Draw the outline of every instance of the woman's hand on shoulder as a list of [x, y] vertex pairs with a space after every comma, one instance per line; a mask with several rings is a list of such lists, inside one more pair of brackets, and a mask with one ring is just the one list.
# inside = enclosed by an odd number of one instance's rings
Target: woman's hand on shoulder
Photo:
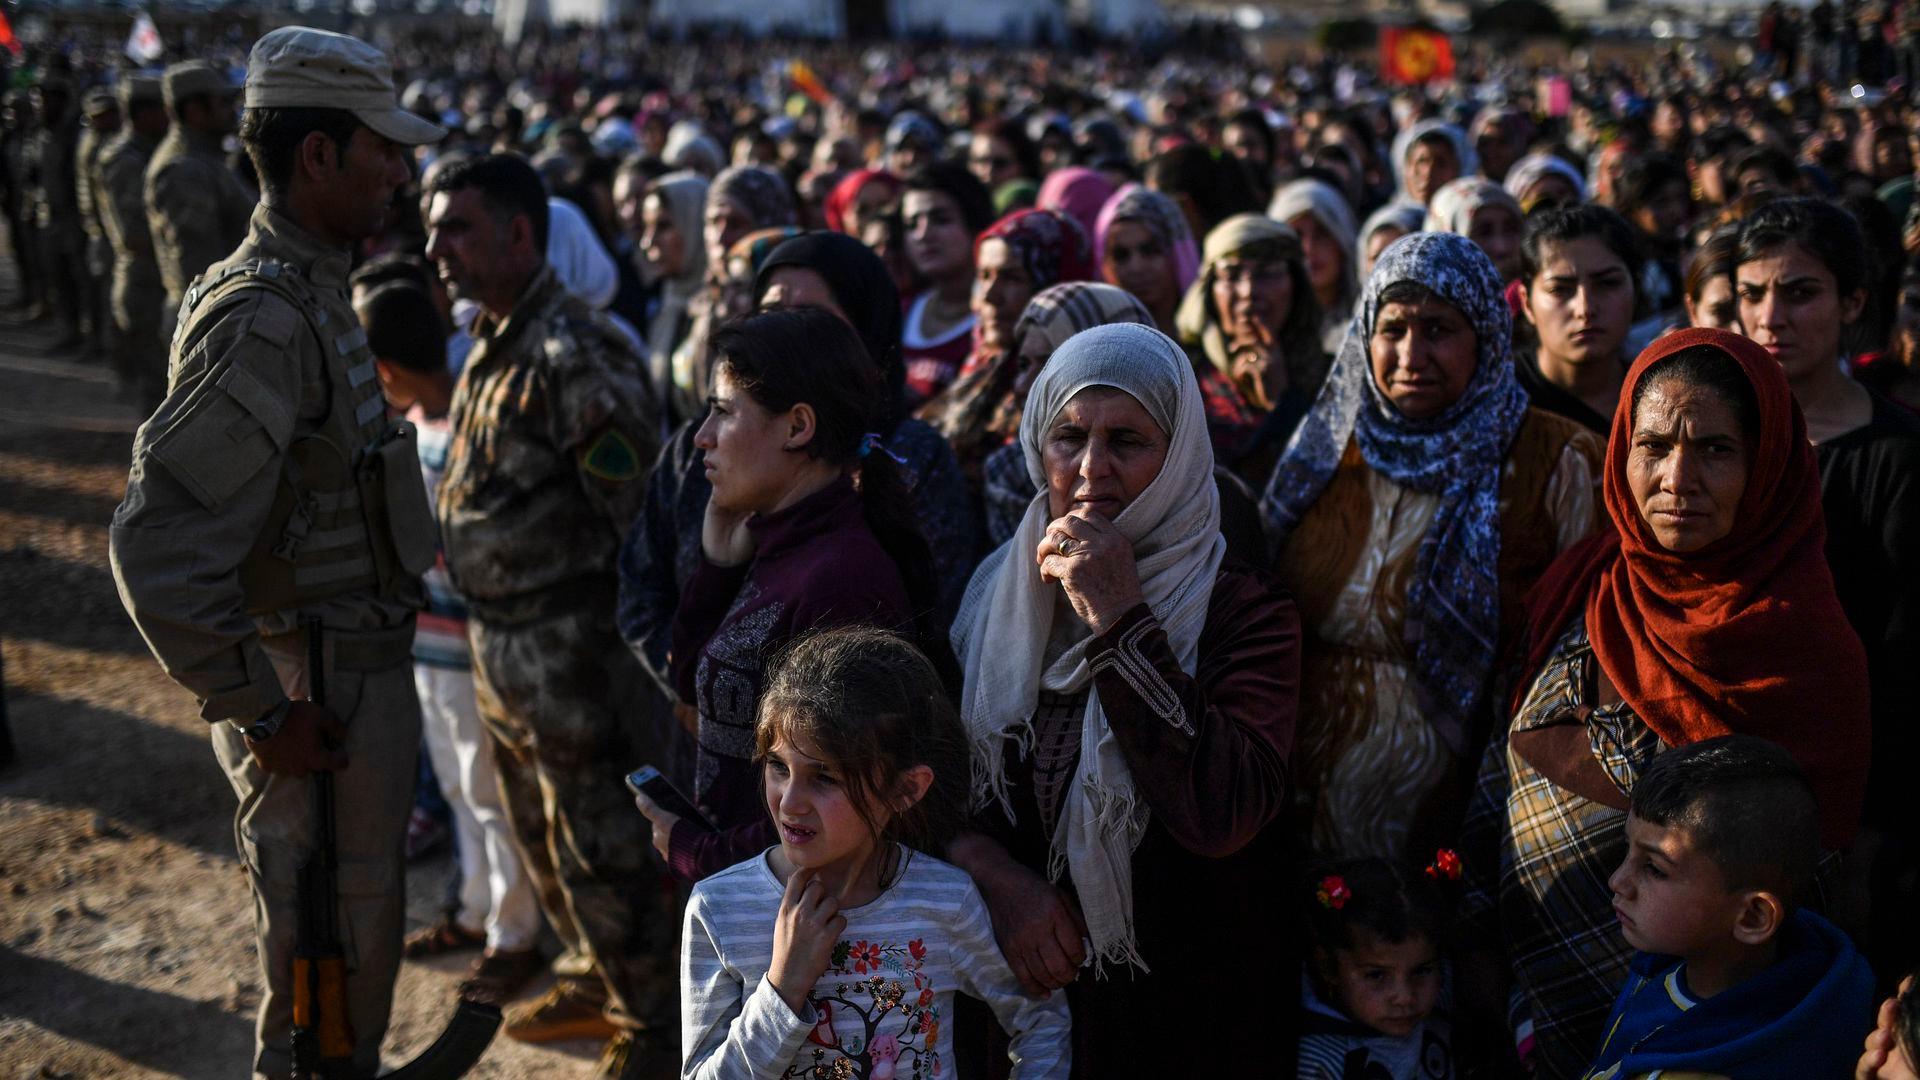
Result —
[[1080, 508], [1052, 521], [1034, 553], [1043, 581], [1059, 581], [1077, 615], [1097, 634], [1103, 634], [1144, 599], [1131, 543], [1110, 520]]
[[751, 511], [731, 511], [718, 507], [710, 498], [705, 511], [702, 532], [702, 552], [707, 561], [719, 567], [735, 567], [747, 563], [755, 555], [755, 541], [747, 525], [752, 516]]

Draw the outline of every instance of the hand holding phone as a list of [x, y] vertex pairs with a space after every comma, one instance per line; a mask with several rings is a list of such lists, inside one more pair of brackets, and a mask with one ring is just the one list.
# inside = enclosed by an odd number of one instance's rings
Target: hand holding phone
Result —
[[710, 832], [717, 831], [690, 799], [678, 790], [656, 767], [648, 765], [634, 771], [626, 777], [626, 784], [635, 795], [643, 795], [662, 810], [684, 819], [702, 830]]

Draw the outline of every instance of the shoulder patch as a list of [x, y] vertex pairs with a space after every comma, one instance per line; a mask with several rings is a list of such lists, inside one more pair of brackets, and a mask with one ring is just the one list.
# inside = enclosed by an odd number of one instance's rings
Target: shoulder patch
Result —
[[248, 329], [249, 333], [266, 341], [278, 348], [284, 349], [300, 328], [302, 318], [285, 299], [269, 290], [262, 289], [260, 300], [256, 305]]
[[580, 460], [583, 469], [596, 478], [615, 483], [626, 483], [638, 478], [642, 469], [641, 455], [631, 441], [617, 429], [608, 427], [581, 452]]

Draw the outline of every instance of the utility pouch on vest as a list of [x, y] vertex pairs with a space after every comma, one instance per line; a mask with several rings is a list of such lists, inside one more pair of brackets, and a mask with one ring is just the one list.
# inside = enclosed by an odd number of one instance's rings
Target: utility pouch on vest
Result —
[[373, 542], [372, 547], [381, 593], [390, 595], [401, 580], [418, 577], [435, 562], [435, 545], [432, 516], [428, 506], [418, 454], [416, 430], [411, 423], [400, 421], [388, 429], [380, 439], [364, 451], [355, 476], [370, 536], [389, 538], [389, 542]]

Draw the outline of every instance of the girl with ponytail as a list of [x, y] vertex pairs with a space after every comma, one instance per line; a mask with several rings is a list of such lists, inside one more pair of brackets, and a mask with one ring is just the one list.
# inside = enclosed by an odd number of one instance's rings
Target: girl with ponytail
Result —
[[695, 437], [712, 490], [703, 523], [701, 563], [688, 580], [672, 628], [671, 667], [679, 698], [695, 705], [697, 754], [693, 798], [718, 831], [712, 833], [642, 800], [642, 809], [653, 823], [654, 843], [678, 876], [695, 881], [763, 850], [776, 840], [762, 800], [753, 755], [757, 702], [769, 660], [792, 640], [812, 630], [848, 624], [900, 630], [926, 653], [954, 692], [958, 676], [940, 616], [929, 551], [915, 523], [911, 493], [877, 432], [886, 414], [885, 378], [847, 322], [820, 308], [771, 308], [723, 326], [713, 338], [714, 374], [710, 411]]

